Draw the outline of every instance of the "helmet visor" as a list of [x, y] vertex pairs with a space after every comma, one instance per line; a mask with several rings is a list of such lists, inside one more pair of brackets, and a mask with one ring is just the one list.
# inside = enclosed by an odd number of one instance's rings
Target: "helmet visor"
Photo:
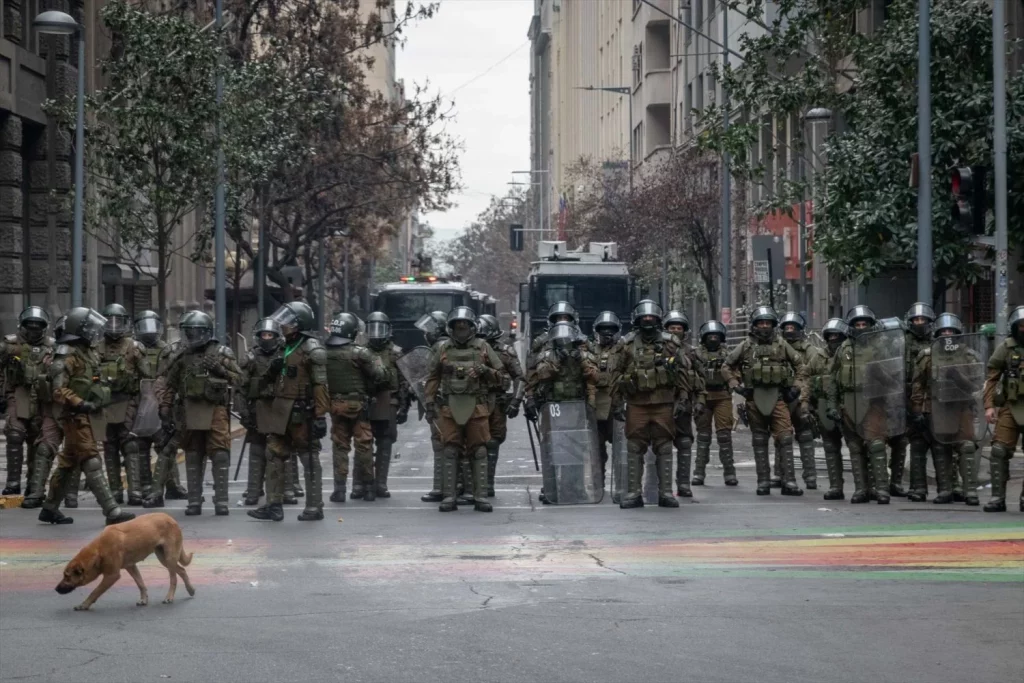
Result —
[[366, 334], [368, 339], [372, 341], [382, 341], [388, 339], [391, 333], [391, 328], [390, 324], [382, 321], [372, 321], [366, 324]]
[[288, 336], [294, 333], [298, 328], [298, 318], [294, 311], [287, 306], [282, 306], [271, 315], [269, 319], [275, 321], [281, 328], [284, 335]]
[[195, 348], [200, 347], [212, 340], [212, 330], [206, 326], [187, 326], [182, 329], [187, 342], [190, 347]]
[[111, 315], [106, 319], [106, 323], [104, 329], [105, 334], [112, 337], [118, 338], [122, 337], [131, 330], [131, 325], [128, 317], [120, 315]]
[[90, 309], [88, 316], [79, 324], [78, 330], [71, 333], [87, 341], [88, 343], [93, 344], [100, 340], [103, 335], [105, 327], [107, 323], [107, 319], [95, 310]]
[[431, 314], [424, 314], [419, 318], [415, 324], [415, 327], [425, 334], [428, 335], [437, 335], [439, 331], [439, 326], [436, 319]]
[[162, 335], [163, 329], [162, 323], [157, 318], [145, 318], [135, 322], [135, 335], [143, 340], [148, 339], [157, 339]]

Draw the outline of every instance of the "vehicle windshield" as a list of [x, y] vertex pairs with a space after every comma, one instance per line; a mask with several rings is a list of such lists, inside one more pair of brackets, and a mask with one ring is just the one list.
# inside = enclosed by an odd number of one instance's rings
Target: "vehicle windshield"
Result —
[[437, 310], [447, 313], [458, 305], [467, 305], [468, 295], [462, 292], [383, 292], [378, 296], [377, 310], [383, 311], [391, 321], [418, 321], [422, 315]]
[[624, 277], [584, 277], [537, 277], [532, 300], [532, 316], [537, 317], [545, 317], [550, 307], [560, 301], [567, 301], [577, 310], [581, 318], [593, 318], [605, 309], [616, 312], [619, 316], [628, 315], [629, 303], [629, 288], [628, 279]]

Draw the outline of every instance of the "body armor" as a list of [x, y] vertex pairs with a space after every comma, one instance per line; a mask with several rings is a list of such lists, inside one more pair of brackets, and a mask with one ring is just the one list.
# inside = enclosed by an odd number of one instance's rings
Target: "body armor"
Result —
[[759, 387], [784, 388], [791, 386], [794, 378], [794, 373], [792, 367], [787, 359], [784, 346], [785, 342], [778, 337], [766, 344], [758, 343], [751, 337], [751, 342], [747, 349], [743, 362], [742, 373], [744, 385], [753, 388]]
[[722, 392], [727, 391], [727, 382], [722, 371], [722, 367], [728, 355], [728, 350], [722, 345], [715, 351], [711, 351], [702, 346], [696, 348], [695, 354], [703, 369], [703, 376], [707, 392]]
[[204, 358], [210, 356], [218, 359], [225, 354], [226, 347], [213, 344], [209, 344], [200, 353], [188, 353], [179, 361], [185, 364], [181, 376], [181, 386], [177, 394], [186, 399], [199, 400], [219, 405], [227, 405], [231, 383], [229, 378], [215, 376], [204, 367]]
[[1019, 344], [1012, 338], [1008, 338], [1003, 343], [1006, 349], [1005, 364], [1005, 369], [1002, 374], [1001, 382], [997, 385], [993, 399], [993, 404], [998, 407], [1024, 402], [1024, 363], [1024, 347]]
[[77, 396], [84, 401], [91, 401], [99, 408], [109, 405], [111, 400], [111, 389], [103, 383], [100, 376], [101, 360], [98, 354], [92, 349], [77, 347], [73, 350], [73, 355], [81, 367], [73, 376], [69, 375], [67, 379], [69, 389]]
[[[23, 340], [17, 335], [8, 335], [4, 342], [3, 367], [4, 393], [15, 394], [18, 416], [26, 419], [35, 418], [39, 402], [49, 402], [52, 392], [52, 387], [49, 381], [49, 366], [54, 350], [54, 342], [45, 336], [38, 344], [33, 345]], [[18, 397], [19, 389], [26, 391], [25, 401]]]
[[440, 347], [440, 360], [443, 370], [443, 378], [441, 384], [441, 394], [446, 397], [453, 395], [472, 395], [481, 398], [485, 398], [488, 391], [480, 377], [471, 377], [471, 371], [481, 365], [486, 364], [486, 356], [482, 347], [485, 342], [478, 339], [472, 339], [464, 346], [458, 346], [453, 343], [446, 343]]
[[[650, 404], [661, 403], [671, 403], [675, 401], [676, 378], [672, 367], [677, 359], [676, 349], [671, 335], [663, 334], [661, 339], [651, 343], [645, 343], [639, 335], [635, 336], [628, 347], [633, 359], [632, 374], [626, 378], [626, 392], [632, 402], [641, 402]], [[642, 396], [647, 400], [636, 401]]]
[[248, 352], [245, 370], [247, 382], [242, 388], [245, 393], [245, 399], [250, 402], [265, 398], [273, 398], [273, 386], [265, 380], [270, 364], [277, 353], [268, 354], [256, 348]]
[[107, 339], [100, 345], [99, 352], [101, 363], [100, 373], [113, 394], [134, 395], [139, 392], [139, 374], [137, 365], [133, 360], [138, 350], [135, 346], [136, 342], [131, 337], [124, 337], [116, 340]]
[[362, 371], [356, 361], [358, 357], [365, 357], [370, 361], [370, 352], [366, 347], [350, 344], [342, 346], [332, 346], [327, 348], [327, 384], [329, 393], [332, 399], [341, 398], [349, 400], [365, 401], [369, 391]]
[[280, 398], [299, 400], [311, 399], [312, 394], [312, 384], [317, 383], [324, 383], [320, 377], [316, 383], [310, 373], [311, 364], [307, 362], [307, 357], [313, 353], [323, 349], [318, 340], [308, 337], [304, 337], [291, 347], [291, 352], [286, 347], [283, 353], [284, 359], [284, 365], [281, 376], [277, 378], [274, 395]]

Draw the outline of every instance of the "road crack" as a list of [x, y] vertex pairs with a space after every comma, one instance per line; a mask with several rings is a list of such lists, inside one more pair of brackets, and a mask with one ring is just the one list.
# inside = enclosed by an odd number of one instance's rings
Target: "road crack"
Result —
[[593, 553], [587, 553], [588, 556], [595, 561], [595, 562], [600, 568], [608, 570], [616, 573], [621, 575], [628, 576], [627, 573], [622, 571], [606, 565], [603, 560]]

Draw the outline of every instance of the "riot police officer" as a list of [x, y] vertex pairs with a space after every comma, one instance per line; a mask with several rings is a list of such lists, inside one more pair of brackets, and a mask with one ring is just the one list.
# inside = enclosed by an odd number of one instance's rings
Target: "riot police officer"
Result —
[[[164, 330], [161, 318], [154, 310], [144, 310], [135, 316], [134, 325], [134, 338], [141, 345], [150, 370], [156, 379], [144, 378], [140, 379], [140, 412], [145, 411], [149, 405], [158, 404], [163, 385], [161, 357], [165, 355], [167, 344], [162, 338]], [[149, 499], [152, 495], [153, 477], [151, 455], [158, 424], [154, 424], [152, 432], [137, 427], [133, 429], [137, 436], [139, 459], [140, 479], [143, 499]], [[174, 479], [167, 483], [167, 498], [182, 499], [186, 497], [186, 493]], [[153, 419], [158, 416], [154, 412]]]
[[182, 350], [172, 358], [167, 369], [166, 388], [161, 398], [160, 417], [164, 423], [172, 423], [172, 411], [178, 398], [182, 400], [184, 425], [180, 427], [180, 444], [184, 448], [188, 491], [187, 515], [201, 515], [204, 472], [206, 459], [212, 461], [215, 515], [228, 516], [228, 486], [231, 442], [229, 412], [230, 390], [239, 383], [241, 373], [232, 350], [214, 338], [214, 322], [206, 312], [195, 310], [183, 316], [180, 326], [184, 340]]
[[[1024, 432], [1024, 306], [1018, 306], [1009, 314], [1008, 321], [1010, 336], [998, 345], [988, 361], [984, 397], [987, 422], [995, 426], [990, 458], [992, 497], [983, 508], [987, 512], [1006, 512], [1005, 500], [1007, 483], [1009, 476], [1009, 461]], [[1022, 488], [1019, 505], [1020, 510], [1024, 512], [1024, 488]]]
[[679, 506], [672, 489], [672, 448], [676, 429], [674, 417], [676, 402], [693, 391], [687, 380], [690, 376], [687, 358], [680, 354], [676, 338], [662, 329], [663, 311], [654, 301], [642, 301], [632, 310], [633, 330], [623, 343], [624, 364], [616, 383], [616, 406], [623, 398], [626, 404], [627, 472], [626, 492], [619, 502], [621, 509], [644, 507], [641, 486], [645, 454], [649, 446], [655, 452], [658, 477], [658, 506], [675, 508]]
[[820, 428], [829, 482], [829, 488], [823, 496], [824, 500], [845, 500], [843, 475], [842, 444], [842, 435], [841, 424], [834, 421], [828, 416], [828, 405], [831, 384], [833, 380], [830, 371], [832, 360], [842, 344], [849, 336], [849, 326], [840, 318], [830, 318], [822, 328], [822, 337], [826, 344], [825, 354], [815, 354], [808, 363], [808, 370], [811, 388], [811, 398]]
[[713, 425], [719, 449], [719, 458], [723, 467], [724, 484], [735, 487], [738, 483], [736, 475], [731, 436], [735, 421], [731, 396], [722, 368], [729, 352], [725, 346], [726, 328], [719, 321], [709, 320], [702, 325], [699, 332], [701, 342], [695, 351], [699, 363], [698, 370], [702, 372], [705, 385], [707, 409], [696, 418], [697, 438], [697, 451], [692, 481], [692, 485], [703, 485], [706, 477], [706, 467], [709, 462]]
[[317, 338], [313, 310], [303, 302], [291, 302], [281, 306], [270, 318], [280, 325], [285, 340], [281, 355], [271, 363], [268, 374], [274, 381], [275, 413], [279, 412], [276, 424], [268, 427], [266, 482], [267, 505], [248, 512], [249, 516], [263, 520], [281, 521], [283, 517], [281, 506], [284, 496], [287, 461], [296, 454], [303, 466], [306, 486], [305, 508], [298, 517], [299, 521], [322, 521], [322, 470], [319, 458], [320, 440], [327, 434], [326, 418], [330, 405], [327, 383], [327, 353]]
[[[922, 501], [926, 499], [927, 489], [926, 459], [933, 442], [927, 426], [909, 421], [904, 435], [890, 439], [890, 467], [891, 471], [890, 494], [897, 497], [909, 496], [912, 501]], [[928, 348], [932, 342], [932, 331], [935, 315], [933, 308], [927, 303], [917, 302], [908, 309], [905, 318], [905, 351], [907, 391], [908, 405], [913, 390], [912, 381], [916, 362], [922, 351]], [[910, 452], [910, 492], [904, 491], [902, 483], [905, 466], [907, 444]]]
[[[578, 326], [578, 314], [575, 308], [567, 301], [559, 301], [552, 305], [549, 309], [547, 317], [548, 329], [539, 335], [531, 342], [530, 351], [530, 356], [535, 359], [537, 354], [542, 351], [548, 338], [548, 332], [553, 326], [559, 322], [567, 322]], [[528, 366], [531, 367], [530, 358], [528, 358]]]
[[47, 336], [49, 317], [41, 307], [29, 306], [20, 313], [18, 332], [7, 336], [0, 347], [0, 367], [3, 371], [5, 400], [7, 409], [5, 431], [6, 443], [7, 481], [2, 495], [21, 494], [21, 476], [26, 446], [28, 451], [28, 470], [26, 497], [22, 507], [38, 507], [42, 503], [46, 480], [61, 440], [59, 428], [53, 416], [52, 393], [49, 383], [49, 367], [55, 352], [54, 340]]
[[[420, 497], [422, 502], [439, 502], [443, 500], [443, 495], [441, 491], [444, 461], [444, 447], [437, 429], [436, 422], [427, 415], [427, 419], [431, 432], [431, 443], [433, 458], [433, 482], [432, 489], [426, 494]], [[415, 325], [423, 332], [426, 343], [433, 353], [441, 342], [447, 338], [447, 314], [440, 311], [434, 311], [422, 316]]]
[[593, 338], [589, 346], [589, 351], [598, 371], [596, 384], [595, 403], [602, 470], [602, 484], [608, 460], [607, 445], [614, 440], [613, 400], [614, 380], [621, 368], [623, 361], [623, 347], [618, 343], [621, 330], [621, 323], [617, 315], [611, 311], [603, 311], [596, 318], [593, 324]]
[[53, 524], [71, 524], [73, 519], [62, 514], [59, 508], [68, 487], [77, 481], [77, 467], [84, 473], [87, 485], [101, 507], [109, 525], [134, 519], [134, 514], [122, 511], [115, 500], [103, 472], [96, 436], [106, 434], [102, 411], [110, 402], [111, 389], [105, 383], [96, 380], [101, 376], [101, 361], [95, 347], [103, 333], [106, 320], [92, 308], [77, 307], [68, 312], [65, 334], [58, 342], [69, 346], [67, 354], [57, 357], [51, 367], [54, 401], [60, 405], [65, 442], [39, 515], [39, 520]]
[[803, 358], [777, 333], [778, 319], [774, 310], [766, 306], [760, 306], [751, 315], [751, 327], [748, 337], [730, 353], [722, 369], [730, 388], [744, 397], [747, 402], [758, 483], [756, 495], [770, 495], [770, 464], [768, 452], [769, 435], [773, 436], [782, 460], [782, 495], [799, 496], [804, 492], [796, 485], [793, 449], [793, 428], [789, 404], [797, 403], [801, 411], [807, 411], [807, 371]]
[[[789, 405], [802, 467], [802, 475], [806, 488], [810, 490], [817, 489], [817, 478], [814, 441], [816, 428], [813, 416], [809, 411], [803, 411], [797, 401]], [[823, 351], [807, 339], [805, 332], [806, 323], [803, 315], [792, 311], [786, 313], [779, 323], [783, 338], [803, 357], [804, 364], [809, 368], [813, 365], [821, 374], [827, 372], [824, 362], [825, 355]], [[778, 457], [776, 463], [776, 474], [780, 474]]]
[[397, 437], [397, 425], [406, 423], [410, 405], [409, 388], [404, 378], [398, 370], [397, 361], [403, 350], [392, 342], [392, 328], [388, 315], [378, 311], [368, 315], [366, 322], [366, 333], [369, 351], [377, 358], [387, 374], [387, 381], [378, 386], [376, 393], [370, 402], [369, 419], [375, 446], [373, 454], [373, 472], [374, 490], [363, 490], [362, 483], [353, 483], [352, 499], [363, 497], [366, 501], [372, 501], [377, 497], [387, 498], [391, 496], [387, 483], [393, 447]]
[[682, 354], [687, 358], [690, 369], [688, 383], [691, 387], [691, 394], [681, 397], [676, 405], [675, 414], [676, 429], [674, 443], [677, 453], [676, 482], [676, 496], [692, 498], [690, 483], [693, 437], [693, 418], [701, 416], [706, 409], [706, 399], [703, 373], [699, 366], [699, 361], [694, 349], [688, 340], [690, 325], [688, 317], [681, 311], [671, 310], [662, 322], [666, 331], [675, 336]]
[[517, 417], [525, 391], [524, 375], [517, 354], [512, 346], [501, 342], [502, 331], [499, 322], [493, 315], [486, 314], [479, 316], [477, 336], [487, 342], [498, 355], [502, 362], [504, 371], [502, 385], [494, 387], [492, 395], [493, 406], [489, 419], [490, 438], [487, 443], [488, 477], [487, 497], [494, 497], [494, 483], [500, 448], [507, 435], [507, 419]]
[[269, 318], [264, 318], [257, 323], [253, 330], [253, 347], [247, 352], [242, 368], [241, 390], [244, 400], [242, 404], [242, 423], [246, 430], [246, 437], [249, 447], [249, 458], [246, 490], [243, 496], [244, 506], [256, 506], [263, 493], [267, 462], [266, 451], [267, 436], [259, 431], [259, 416], [272, 411], [274, 378], [269, 377], [270, 365], [279, 355], [283, 340], [280, 324]]
[[103, 312], [106, 321], [103, 340], [98, 349], [101, 361], [101, 376], [111, 389], [111, 402], [104, 413], [108, 421], [106, 438], [104, 442], [104, 456], [109, 486], [119, 504], [125, 503], [122, 487], [122, 463], [126, 474], [128, 493], [128, 505], [139, 506], [143, 501], [138, 439], [133, 430], [140, 394], [140, 380], [154, 378], [143, 345], [132, 338], [132, 324], [130, 316], [122, 305], [114, 303], [108, 305]]
[[465, 450], [472, 463], [472, 479], [475, 510], [483, 512], [492, 512], [492, 506], [486, 499], [488, 476], [486, 444], [490, 438], [488, 393], [493, 385], [500, 385], [503, 369], [502, 361], [490, 346], [476, 337], [476, 314], [469, 308], [461, 305], [450, 312], [447, 322], [449, 338], [437, 346], [431, 359], [425, 390], [427, 418], [436, 421], [440, 439], [444, 447], [444, 457], [442, 473], [442, 500], [438, 510], [447, 513], [456, 509], [456, 465], [461, 449]]

